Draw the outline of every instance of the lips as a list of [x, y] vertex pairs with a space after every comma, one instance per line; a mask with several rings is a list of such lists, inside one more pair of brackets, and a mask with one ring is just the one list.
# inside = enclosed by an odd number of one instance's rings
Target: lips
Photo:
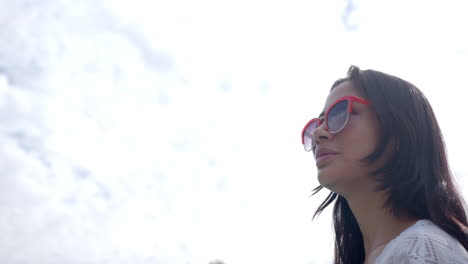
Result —
[[322, 148], [317, 148], [315, 154], [315, 158], [318, 159], [324, 156], [329, 155], [334, 155], [339, 153], [335, 151], [327, 148], [321, 147]]

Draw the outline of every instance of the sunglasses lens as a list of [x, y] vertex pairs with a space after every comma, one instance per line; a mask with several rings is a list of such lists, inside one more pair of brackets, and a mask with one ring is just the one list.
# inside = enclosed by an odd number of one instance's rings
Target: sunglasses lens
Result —
[[313, 147], [313, 134], [314, 130], [318, 127], [318, 121], [313, 121], [315, 122], [312, 122], [306, 127], [304, 131], [303, 136], [304, 147], [306, 151], [311, 151]]
[[331, 133], [335, 133], [341, 130], [345, 125], [349, 116], [348, 109], [349, 100], [345, 100], [338, 103], [329, 111], [327, 121], [327, 125], [330, 132]]

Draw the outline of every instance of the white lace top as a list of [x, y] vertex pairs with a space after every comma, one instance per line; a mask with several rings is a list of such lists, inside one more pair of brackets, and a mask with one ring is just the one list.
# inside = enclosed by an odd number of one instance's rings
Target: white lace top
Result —
[[468, 253], [458, 241], [429, 220], [420, 220], [412, 226], [403, 231], [400, 235], [395, 238], [385, 247], [380, 255], [375, 262], [375, 264], [468, 264]]

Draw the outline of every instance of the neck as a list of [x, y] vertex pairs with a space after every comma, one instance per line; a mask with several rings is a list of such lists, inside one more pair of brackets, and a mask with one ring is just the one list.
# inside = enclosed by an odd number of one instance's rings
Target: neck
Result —
[[384, 191], [376, 192], [369, 191], [367, 192], [360, 191], [352, 195], [345, 196], [352, 211], [359, 225], [363, 237], [365, 253], [366, 263], [370, 263], [378, 257], [383, 249], [390, 241], [396, 237], [403, 231], [415, 223], [417, 219], [406, 217], [397, 217], [384, 208], [383, 207], [386, 197]]

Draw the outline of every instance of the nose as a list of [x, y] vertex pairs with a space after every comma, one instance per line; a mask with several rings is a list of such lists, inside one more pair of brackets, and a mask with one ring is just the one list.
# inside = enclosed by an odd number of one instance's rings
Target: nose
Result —
[[326, 140], [330, 140], [333, 135], [330, 133], [328, 131], [325, 127], [325, 122], [322, 122], [322, 124], [316, 128], [313, 132], [313, 138], [315, 145], [321, 144], [320, 143], [320, 142]]

